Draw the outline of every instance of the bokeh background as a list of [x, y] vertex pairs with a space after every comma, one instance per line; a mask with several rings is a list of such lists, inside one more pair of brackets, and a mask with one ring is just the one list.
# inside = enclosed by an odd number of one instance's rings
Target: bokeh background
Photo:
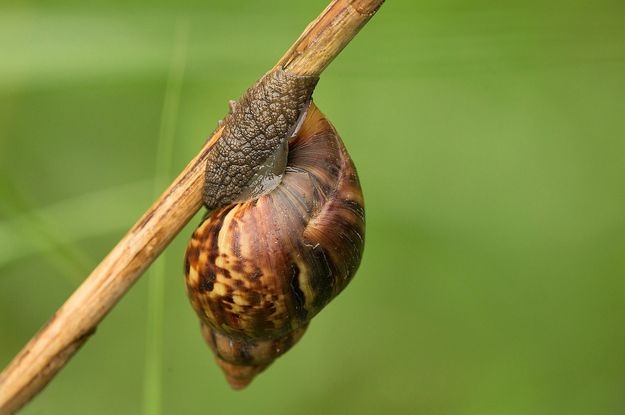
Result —
[[[153, 269], [141, 279], [98, 328], [97, 332], [43, 393], [25, 408], [23, 414], [344, 414], [555, 414], [623, 414], [625, 403], [625, 3], [618, 1], [492, 1], [390, 0], [323, 75], [314, 98], [340, 131], [356, 163], [367, 198], [367, 247], [361, 267], [352, 285], [317, 317], [300, 343], [242, 392], [230, 391], [199, 333], [197, 319], [187, 302], [182, 275], [182, 256], [187, 239], [200, 218], [195, 217]], [[327, 2], [253, 1], [4, 0], [0, 5], [0, 367], [5, 364], [52, 314], [196, 152], [227, 110], [227, 100], [237, 97], [280, 56]]]

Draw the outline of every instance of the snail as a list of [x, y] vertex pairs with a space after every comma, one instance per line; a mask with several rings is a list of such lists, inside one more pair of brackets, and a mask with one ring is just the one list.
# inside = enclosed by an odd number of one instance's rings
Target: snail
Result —
[[200, 320], [202, 334], [233, 389], [243, 388], [259, 373], [294, 345], [303, 335], [311, 319], [346, 287], [356, 272], [363, 254], [365, 222], [363, 197], [356, 170], [337, 132], [311, 100], [317, 78], [294, 75], [278, 68], [264, 75], [234, 106], [224, 121], [222, 135], [209, 154], [205, 176], [204, 203], [209, 210], [189, 241], [185, 257], [185, 275], [188, 297]]

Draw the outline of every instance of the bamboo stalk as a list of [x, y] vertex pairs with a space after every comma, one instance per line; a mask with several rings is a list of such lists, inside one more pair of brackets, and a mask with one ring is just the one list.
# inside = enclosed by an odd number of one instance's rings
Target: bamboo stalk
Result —
[[[202, 201], [203, 175], [208, 152], [221, 135], [222, 130], [218, 129], [197, 155], [174, 181], [52, 317], [26, 345], [0, 374], [0, 415], [10, 414], [17, 411], [43, 389], [95, 331], [97, 325], [107, 314], [201, 207]], [[293, 74], [318, 76], [376, 12], [385, 0], [334, 0], [307, 28], [276, 65]]]

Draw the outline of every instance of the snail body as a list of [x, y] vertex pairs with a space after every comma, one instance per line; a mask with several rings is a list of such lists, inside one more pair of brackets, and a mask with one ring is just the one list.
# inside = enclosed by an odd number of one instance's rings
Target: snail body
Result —
[[221, 137], [209, 154], [205, 173], [204, 202], [207, 208], [212, 209], [228, 203], [250, 199], [270, 190], [277, 185], [285, 170], [288, 141], [297, 131], [305, 114], [318, 78], [309, 76], [295, 76], [280, 70], [270, 72], [260, 79], [238, 102], [231, 103], [231, 112], [223, 123], [224, 129]]
[[[223, 187], [223, 177], [206, 177], [205, 202], [211, 209], [193, 235], [186, 252], [185, 271], [188, 296], [201, 322], [203, 336], [213, 351], [231, 386], [237, 389], [242, 388], [279, 356], [291, 348], [302, 336], [312, 318], [347, 286], [358, 268], [364, 247], [364, 203], [356, 170], [337, 132], [309, 98], [312, 90], [294, 106], [297, 110], [289, 116], [274, 147], [259, 157], [261, 167], [241, 181], [254, 188], [224, 192], [218, 201], [211, 192], [212, 181]], [[243, 98], [229, 117], [238, 117], [236, 111], [242, 109]], [[228, 167], [218, 169], [222, 174]]]

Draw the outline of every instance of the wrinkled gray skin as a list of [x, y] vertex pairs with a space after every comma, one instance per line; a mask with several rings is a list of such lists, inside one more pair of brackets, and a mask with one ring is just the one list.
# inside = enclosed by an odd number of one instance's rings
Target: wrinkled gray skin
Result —
[[266, 74], [242, 96], [239, 102], [232, 105], [231, 112], [224, 121], [225, 126], [221, 137], [208, 154], [203, 199], [206, 206], [211, 209], [231, 203], [252, 199], [272, 190], [280, 181], [286, 169], [288, 140], [295, 135], [304, 116], [318, 79], [317, 77], [298, 76], [287, 73], [279, 68]]

